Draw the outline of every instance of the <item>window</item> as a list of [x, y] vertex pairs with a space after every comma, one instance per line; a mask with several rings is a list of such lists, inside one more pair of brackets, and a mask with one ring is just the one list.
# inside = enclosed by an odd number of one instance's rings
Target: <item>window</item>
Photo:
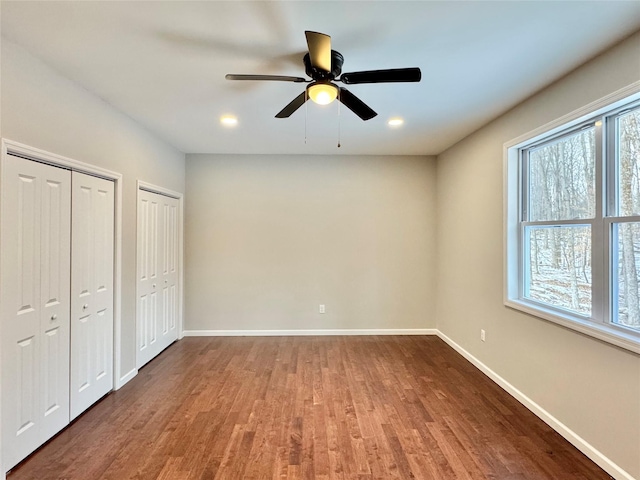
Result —
[[632, 95], [591, 110], [591, 114], [572, 115], [572, 120], [565, 119], [506, 145], [506, 284], [505, 304], [572, 328], [640, 353], [640, 93]]

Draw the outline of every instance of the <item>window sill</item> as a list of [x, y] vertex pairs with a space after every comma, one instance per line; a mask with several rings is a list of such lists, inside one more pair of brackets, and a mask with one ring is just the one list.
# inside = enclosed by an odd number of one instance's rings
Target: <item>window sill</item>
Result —
[[575, 317], [565, 316], [553, 310], [544, 308], [519, 299], [508, 299], [503, 303], [508, 307], [554, 323], [615, 346], [640, 355], [640, 337], [631, 333], [627, 333], [624, 329], [595, 323]]

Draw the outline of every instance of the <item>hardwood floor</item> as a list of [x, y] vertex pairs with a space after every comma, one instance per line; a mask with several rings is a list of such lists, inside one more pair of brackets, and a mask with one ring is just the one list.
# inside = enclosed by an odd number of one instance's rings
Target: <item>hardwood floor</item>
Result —
[[8, 480], [180, 479], [446, 479], [609, 479], [608, 475], [438, 338], [421, 336], [371, 337], [302, 337], [186, 338], [167, 349], [119, 391], [109, 395], [14, 470]]

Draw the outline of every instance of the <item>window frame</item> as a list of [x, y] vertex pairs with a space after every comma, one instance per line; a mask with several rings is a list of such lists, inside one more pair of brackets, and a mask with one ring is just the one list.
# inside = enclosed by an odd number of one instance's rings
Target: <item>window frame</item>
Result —
[[[628, 110], [640, 106], [640, 80], [601, 99], [504, 144], [504, 305], [640, 354], [640, 331], [614, 323], [612, 313], [616, 300], [612, 283], [617, 265], [614, 261], [613, 229], [616, 224], [640, 221], [640, 216], [620, 216], [615, 201], [616, 147], [615, 140], [616, 128], [609, 125]], [[595, 191], [596, 201], [594, 218], [582, 219], [543, 221], [529, 221], [527, 216], [527, 173], [528, 152], [532, 149], [573, 134], [592, 125], [595, 127]], [[527, 227], [566, 226], [587, 225], [591, 227], [591, 267], [592, 305], [590, 316], [533, 300], [524, 296], [525, 252], [523, 247]]]

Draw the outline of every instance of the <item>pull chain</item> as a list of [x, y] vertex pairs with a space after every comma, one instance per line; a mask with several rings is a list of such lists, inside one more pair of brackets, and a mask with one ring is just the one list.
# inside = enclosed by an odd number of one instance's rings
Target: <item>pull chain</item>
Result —
[[338, 140], [337, 147], [340, 148], [341, 146], [341, 111], [340, 90], [338, 90], [338, 118]]
[[304, 136], [304, 140], [305, 146], [307, 143], [307, 126], [308, 108], [308, 104], [307, 99], [308, 101], [307, 93], [305, 90], [305, 119]]

